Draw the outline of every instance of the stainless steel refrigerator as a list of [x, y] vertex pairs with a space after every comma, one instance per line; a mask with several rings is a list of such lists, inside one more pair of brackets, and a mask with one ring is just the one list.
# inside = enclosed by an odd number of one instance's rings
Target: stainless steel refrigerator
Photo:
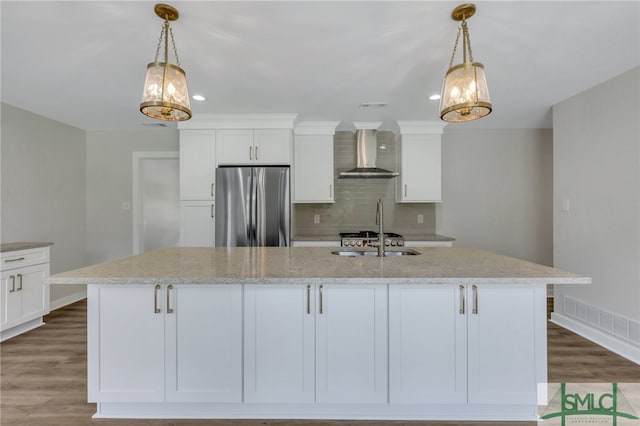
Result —
[[289, 167], [266, 167], [218, 167], [216, 171], [215, 220], [215, 245], [224, 247], [245, 246], [290, 246], [290, 178]]

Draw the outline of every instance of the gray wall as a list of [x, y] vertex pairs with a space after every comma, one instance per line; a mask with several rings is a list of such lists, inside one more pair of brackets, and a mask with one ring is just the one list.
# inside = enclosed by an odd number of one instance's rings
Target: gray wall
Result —
[[127, 203], [132, 207], [132, 153], [140, 151], [178, 151], [178, 131], [171, 129], [141, 129], [134, 130], [88, 131], [86, 140], [87, 164], [87, 194], [86, 199], [87, 225], [87, 255], [89, 264], [107, 261], [132, 255], [133, 250], [132, 223], [132, 209], [122, 209], [122, 203]]
[[[47, 241], [55, 243], [51, 250], [51, 273], [57, 273], [86, 265], [86, 170], [85, 131], [6, 104], [1, 104], [1, 128], [1, 210], [0, 237], [2, 242], [29, 241]], [[84, 292], [84, 286], [51, 286], [52, 306], [78, 292]]]
[[556, 286], [556, 311], [570, 317], [587, 327], [587, 334], [596, 329], [612, 334], [623, 341], [635, 342], [637, 352], [640, 344], [640, 68], [636, 68], [564, 101], [553, 107], [554, 133], [554, 230], [555, 266], [593, 277], [593, 284], [586, 286]]
[[553, 260], [552, 209], [553, 162], [552, 131], [548, 129], [462, 130], [445, 128], [442, 140], [443, 203], [437, 206], [437, 233], [456, 237], [456, 244], [483, 249], [550, 266]]

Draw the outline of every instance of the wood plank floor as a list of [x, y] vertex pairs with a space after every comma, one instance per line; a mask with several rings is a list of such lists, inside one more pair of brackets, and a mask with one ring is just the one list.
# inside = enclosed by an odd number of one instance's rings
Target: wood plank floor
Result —
[[[231, 420], [133, 420], [91, 419], [96, 405], [86, 403], [86, 302], [82, 301], [55, 311], [45, 318], [47, 325], [2, 343], [0, 351], [0, 425], [5, 426], [82, 426], [86, 425], [153, 426], [190, 426], [194, 425], [229, 426], [323, 426], [442, 425], [475, 426], [496, 424], [492, 422], [425, 422], [353, 421]], [[550, 382], [640, 382], [640, 366], [608, 351], [560, 327], [549, 323], [548, 328], [548, 373]], [[536, 425], [536, 422], [501, 422], [501, 426], [515, 426]]]

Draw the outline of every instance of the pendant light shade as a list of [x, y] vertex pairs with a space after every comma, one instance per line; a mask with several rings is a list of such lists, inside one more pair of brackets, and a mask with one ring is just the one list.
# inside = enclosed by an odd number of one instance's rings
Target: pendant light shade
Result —
[[[474, 63], [466, 20], [475, 13], [475, 4], [466, 4], [458, 7], [452, 12], [452, 18], [457, 21], [462, 21], [458, 32], [451, 59], [443, 84], [440, 106], [440, 118], [445, 121], [452, 122], [461, 122], [474, 120], [485, 116], [492, 112], [492, 107], [484, 67], [481, 63], [475, 62]], [[454, 66], [453, 63], [461, 32], [463, 36], [463, 63]], [[469, 57], [467, 61], [467, 50]]]
[[[172, 30], [168, 22], [178, 19], [178, 10], [168, 5], [158, 3], [154, 9], [157, 15], [162, 18], [164, 22], [156, 52], [154, 62], [148, 64], [146, 76], [140, 108], [142, 113], [152, 118], [167, 121], [183, 121], [191, 118], [191, 111], [185, 71], [180, 66]], [[177, 66], [168, 62], [168, 40], [170, 34]], [[164, 62], [158, 61], [159, 52], [164, 39]]]

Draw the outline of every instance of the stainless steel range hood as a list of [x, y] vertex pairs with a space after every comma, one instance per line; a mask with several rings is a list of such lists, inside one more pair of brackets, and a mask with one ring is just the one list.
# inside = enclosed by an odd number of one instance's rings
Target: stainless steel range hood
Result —
[[356, 168], [346, 171], [340, 173], [339, 179], [350, 178], [392, 178], [398, 176], [399, 172], [394, 172], [383, 169], [377, 167], [377, 130], [373, 129], [358, 129], [356, 132], [356, 141], [357, 161]]

